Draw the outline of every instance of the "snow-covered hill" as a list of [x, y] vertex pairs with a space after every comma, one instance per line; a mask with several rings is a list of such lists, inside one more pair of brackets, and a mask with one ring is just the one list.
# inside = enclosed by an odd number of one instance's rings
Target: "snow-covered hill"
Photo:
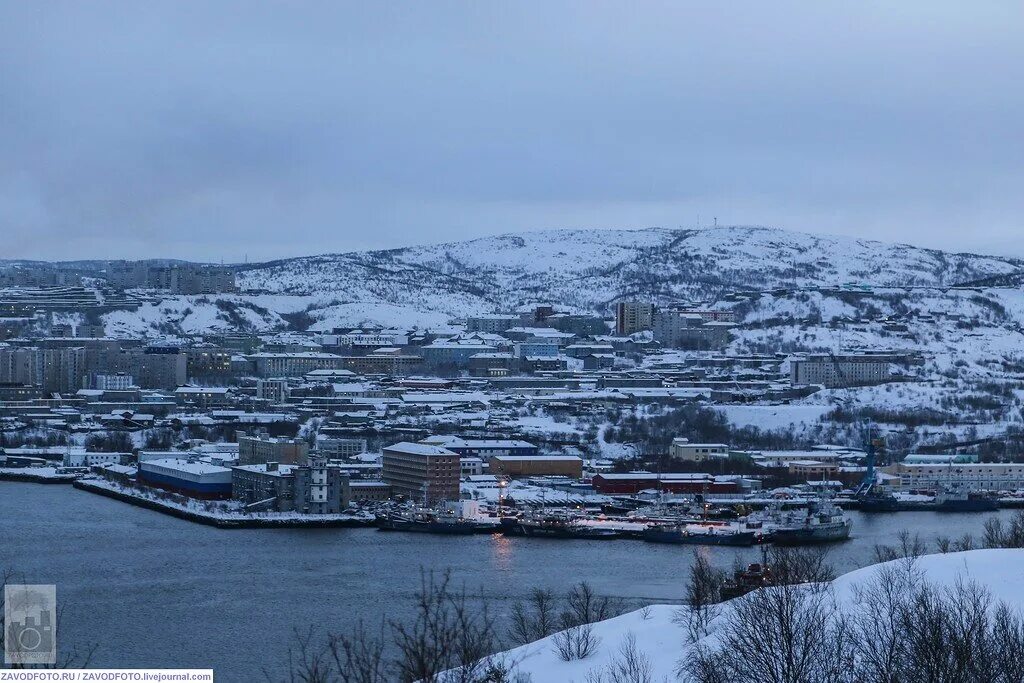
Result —
[[632, 296], [667, 298], [707, 298], [738, 289], [840, 285], [850, 283], [892, 286], [948, 285], [1018, 272], [1024, 263], [1014, 259], [961, 254], [833, 236], [817, 236], [759, 227], [727, 227], [701, 230], [574, 230], [533, 232], [436, 245], [380, 251], [306, 257], [252, 266], [239, 271], [242, 288], [278, 293], [311, 295], [331, 292], [339, 303], [370, 301], [411, 306], [458, 315], [508, 308], [529, 300], [550, 300], [585, 310], [600, 311], [617, 298]]
[[[655, 605], [594, 624], [592, 639], [595, 645], [592, 653], [583, 658], [566, 661], [558, 655], [557, 636], [551, 636], [507, 652], [503, 659], [515, 667], [515, 673], [535, 683], [557, 683], [624, 680], [675, 681], [696, 681], [688, 671], [680, 671], [680, 665], [700, 647], [716, 647], [742, 597], [723, 604], [710, 624], [708, 635], [695, 642], [689, 638], [685, 624], [687, 608], [673, 605]], [[832, 584], [826, 599], [830, 611], [868, 622], [865, 591], [870, 591], [882, 581], [889, 581], [895, 576], [909, 576], [908, 586], [930, 585], [940, 589], [955, 588], [959, 583], [976, 585], [987, 592], [992, 604], [1004, 603], [1016, 614], [1024, 605], [1024, 597], [1018, 579], [1020, 565], [1024, 558], [1024, 551], [1017, 549], [987, 549], [920, 557], [913, 565], [901, 560], [859, 569], [837, 578]], [[616, 677], [614, 673], [626, 662], [626, 650], [634, 648], [631, 670], [647, 674], [636, 677]], [[806, 607], [792, 619], [806, 628], [809, 620]], [[868, 655], [855, 649], [852, 655], [858, 660]], [[874, 638], [882, 639], [886, 634], [868, 631]], [[910, 637], [895, 631], [895, 638]]]
[[585, 312], [610, 313], [609, 304], [621, 298], [715, 300], [730, 292], [825, 288], [852, 285], [862, 287], [947, 287], [965, 282], [996, 281], [1004, 285], [1024, 271], [1024, 260], [954, 253], [833, 236], [817, 236], [758, 227], [724, 227], [700, 230], [574, 230], [534, 232], [428, 246], [306, 257], [238, 267], [238, 280], [243, 294], [208, 296], [168, 296], [135, 312], [117, 312], [107, 315], [108, 330], [116, 335], [193, 334], [217, 330], [267, 331], [289, 327], [316, 330], [367, 324], [442, 329], [454, 318], [515, 308], [530, 302], [549, 301]]

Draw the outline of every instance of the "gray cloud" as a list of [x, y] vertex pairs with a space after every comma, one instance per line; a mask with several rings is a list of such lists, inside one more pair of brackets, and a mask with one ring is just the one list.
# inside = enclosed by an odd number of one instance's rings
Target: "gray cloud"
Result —
[[459, 239], [498, 232], [557, 227], [692, 226], [696, 221], [755, 224], [911, 242], [951, 249], [1024, 254], [1022, 234], [1024, 121], [1024, 6], [1015, 1], [974, 4], [924, 2], [574, 3], [206, 3], [70, 2], [0, 4], [0, 220], [9, 257], [53, 258], [166, 256], [233, 261]]

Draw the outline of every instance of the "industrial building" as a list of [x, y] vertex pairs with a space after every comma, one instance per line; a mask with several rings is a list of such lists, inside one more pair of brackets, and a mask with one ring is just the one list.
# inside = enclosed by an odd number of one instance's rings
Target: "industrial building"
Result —
[[140, 461], [137, 477], [139, 481], [148, 485], [182, 494], [190, 497], [208, 499], [223, 499], [230, 498], [232, 493], [232, 469], [188, 458], [161, 458]]
[[489, 457], [489, 474], [504, 475], [515, 477], [524, 476], [540, 476], [545, 475], [562, 476], [578, 479], [582, 477], [583, 460], [575, 456], [554, 455], [550, 456], [529, 456], [499, 455]]
[[623, 474], [601, 473], [593, 475], [592, 484], [596, 492], [603, 494], [636, 494], [644, 490], [656, 490], [671, 493], [698, 494], [740, 494], [759, 487], [760, 481], [734, 476], [718, 476], [702, 473], [627, 473]]

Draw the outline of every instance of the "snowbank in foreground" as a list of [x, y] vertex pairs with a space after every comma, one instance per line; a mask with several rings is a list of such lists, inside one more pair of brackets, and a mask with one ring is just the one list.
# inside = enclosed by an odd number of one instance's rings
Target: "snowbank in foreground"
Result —
[[[601, 639], [596, 652], [583, 660], [566, 662], [557, 657], [552, 636], [509, 651], [509, 661], [518, 662], [518, 671], [529, 675], [531, 683], [583, 683], [590, 671], [604, 667], [617, 656], [626, 637], [631, 633], [635, 636], [637, 647], [651, 661], [654, 681], [677, 680], [674, 671], [678, 662], [687, 653], [686, 628], [673, 622], [673, 617], [681, 608], [676, 605], [653, 605], [646, 609], [632, 612], [595, 624], [594, 633]], [[918, 566], [927, 581], [941, 585], [954, 583], [959, 576], [986, 586], [996, 601], [1003, 601], [1018, 608], [1024, 608], [1024, 583], [1020, 581], [1024, 564], [1024, 549], [985, 549], [920, 557]], [[833, 582], [836, 599], [841, 606], [853, 602], [853, 587], [870, 580], [883, 565], [874, 565], [842, 575]]]

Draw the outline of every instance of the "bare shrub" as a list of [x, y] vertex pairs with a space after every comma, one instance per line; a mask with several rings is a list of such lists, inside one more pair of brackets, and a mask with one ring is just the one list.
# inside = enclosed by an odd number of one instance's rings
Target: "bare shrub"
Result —
[[653, 683], [653, 669], [649, 658], [637, 648], [635, 633], [629, 632], [624, 638], [619, 650], [613, 658], [605, 667], [593, 669], [587, 673], [586, 683]]
[[982, 543], [983, 547], [990, 548], [1024, 548], [1024, 510], [1019, 510], [1007, 524], [997, 517], [990, 518], [985, 522]]
[[911, 535], [909, 531], [901, 530], [897, 537], [899, 541], [899, 545], [875, 545], [874, 550], [875, 559], [878, 564], [899, 559], [915, 559], [927, 553], [927, 544], [921, 540], [918, 534]]
[[858, 651], [857, 668], [858, 680], [882, 683], [898, 683], [901, 679], [899, 674], [902, 651], [905, 642], [902, 627], [902, 618], [908, 597], [916, 591], [921, 581], [921, 575], [912, 562], [903, 564], [890, 564], [880, 567], [876, 576], [870, 581], [854, 590], [859, 611], [852, 624], [853, 634]]
[[600, 643], [600, 637], [595, 634], [591, 623], [584, 623], [569, 627], [553, 636], [554, 648], [560, 659], [567, 661], [583, 660], [594, 653]]
[[565, 599], [565, 608], [561, 615], [562, 628], [574, 625], [587, 624], [607, 619], [622, 613], [623, 609], [622, 601], [605, 596], [598, 597], [588, 582], [579, 582], [569, 591]]

